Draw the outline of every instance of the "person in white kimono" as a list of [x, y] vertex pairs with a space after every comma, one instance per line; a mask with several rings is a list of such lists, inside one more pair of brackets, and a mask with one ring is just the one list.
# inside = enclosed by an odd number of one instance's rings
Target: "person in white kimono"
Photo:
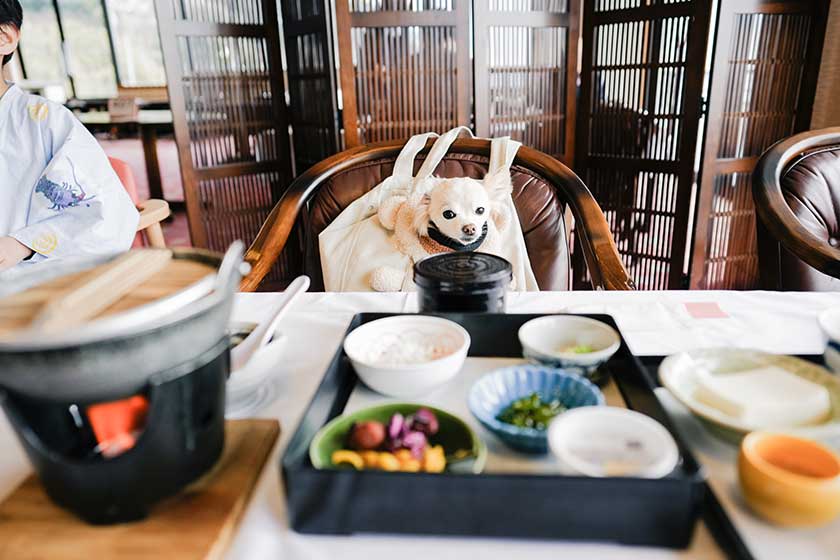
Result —
[[[114, 254], [130, 249], [140, 216], [98, 143], [69, 110], [60, 105], [30, 94], [0, 79], [0, 271], [52, 260]], [[0, 0], [0, 54], [5, 67], [18, 45], [22, 20], [22, 11], [18, 0]]]

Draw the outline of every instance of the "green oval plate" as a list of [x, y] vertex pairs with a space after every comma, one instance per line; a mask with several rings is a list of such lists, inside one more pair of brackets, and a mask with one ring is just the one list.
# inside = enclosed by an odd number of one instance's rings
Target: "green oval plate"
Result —
[[[436, 407], [412, 403], [389, 403], [363, 409], [334, 419], [317, 432], [309, 447], [309, 456], [314, 467], [318, 469], [340, 468], [332, 465], [331, 456], [334, 451], [345, 448], [345, 438], [353, 423], [374, 420], [387, 424], [393, 414], [398, 413], [408, 416], [421, 408], [428, 408], [438, 417], [439, 429], [437, 434], [430, 438], [430, 444], [442, 446], [447, 458], [447, 472], [463, 474], [479, 474], [484, 468], [487, 457], [487, 448], [472, 429], [460, 418]], [[458, 450], [467, 450], [471, 453], [464, 458], [456, 460], [450, 458]]]

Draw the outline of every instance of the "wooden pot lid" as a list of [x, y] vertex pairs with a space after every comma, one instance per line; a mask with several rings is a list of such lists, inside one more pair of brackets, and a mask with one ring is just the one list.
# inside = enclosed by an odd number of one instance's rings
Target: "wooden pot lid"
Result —
[[138, 249], [125, 254], [112, 261], [88, 270], [53, 279], [16, 294], [0, 299], [0, 338], [9, 337], [20, 331], [43, 327], [45, 331], [74, 328], [80, 324], [134, 309], [177, 293], [216, 273], [220, 257], [207, 251], [184, 249], [169, 250], [153, 249]]

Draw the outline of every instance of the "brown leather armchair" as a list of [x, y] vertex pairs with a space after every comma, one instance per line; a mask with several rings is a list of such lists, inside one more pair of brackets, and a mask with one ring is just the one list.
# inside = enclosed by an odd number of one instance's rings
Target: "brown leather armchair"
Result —
[[[603, 213], [587, 188], [573, 172], [557, 160], [539, 151], [521, 147], [511, 169], [514, 202], [524, 234], [527, 250], [539, 287], [544, 290], [568, 290], [570, 285], [569, 243], [565, 221], [566, 208], [570, 209], [576, 224], [575, 234], [594, 288], [614, 290], [633, 289], [633, 283], [621, 261]], [[317, 235], [352, 202], [391, 175], [394, 163], [405, 141], [393, 141], [358, 147], [335, 155], [315, 165], [295, 180], [275, 207], [246, 254], [246, 260], [252, 265], [252, 272], [242, 283], [242, 291], [255, 291], [277, 260], [284, 250], [285, 277], [305, 273], [312, 278], [312, 290], [324, 290]], [[480, 179], [486, 174], [491, 142], [479, 139], [458, 139], [435, 171], [435, 175], [445, 177], [467, 176]], [[432, 145], [430, 141], [415, 163], [418, 167]], [[290, 251], [302, 254], [289, 255]]]
[[840, 127], [801, 133], [779, 142], [767, 150], [759, 160], [753, 174], [753, 195], [758, 216], [757, 225], [758, 249], [762, 288], [776, 290], [825, 291], [840, 290], [840, 191]]

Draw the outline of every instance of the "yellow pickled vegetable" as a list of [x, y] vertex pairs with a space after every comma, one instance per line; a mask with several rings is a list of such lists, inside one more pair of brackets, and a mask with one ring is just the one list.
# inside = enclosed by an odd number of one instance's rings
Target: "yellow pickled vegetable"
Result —
[[400, 449], [393, 453], [400, 462], [400, 470], [404, 472], [420, 472], [422, 465], [420, 460], [416, 459], [408, 449]]
[[430, 473], [439, 473], [444, 471], [446, 466], [446, 461], [443, 447], [439, 445], [438, 446], [430, 447], [426, 449], [423, 460], [423, 470]]
[[379, 460], [379, 468], [386, 471], [395, 471], [400, 470], [401, 465], [400, 462], [395, 455], [387, 452], [382, 452], [384, 453], [380, 453]]
[[364, 461], [360, 454], [356, 452], [348, 450], [336, 450], [331, 457], [332, 463], [336, 466], [344, 464], [348, 464], [352, 466], [357, 470], [362, 470], [364, 467]]
[[412, 459], [413, 457], [411, 454], [410, 450], [406, 449], [397, 449], [393, 454], [401, 463]]
[[401, 462], [401, 471], [406, 472], [419, 472], [422, 467], [421, 461], [413, 458], [408, 460]]
[[364, 451], [359, 453], [363, 461], [365, 468], [377, 468], [379, 464], [379, 456], [380, 454], [376, 451]]

